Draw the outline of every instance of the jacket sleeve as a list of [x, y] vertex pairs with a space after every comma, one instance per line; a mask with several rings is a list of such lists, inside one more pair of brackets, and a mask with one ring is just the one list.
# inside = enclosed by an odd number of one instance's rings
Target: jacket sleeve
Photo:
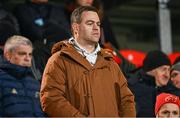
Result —
[[63, 62], [56, 53], [50, 58], [45, 68], [45, 69], [42, 80], [41, 91], [41, 103], [43, 111], [47, 113], [49, 117], [82, 117], [83, 115], [73, 106], [71, 104], [67, 99], [66, 95], [67, 96], [65, 91], [67, 90], [66, 83], [66, 79], [65, 68]]
[[136, 112], [135, 105], [134, 96], [128, 87], [127, 81], [126, 79], [120, 69], [118, 73], [119, 79], [119, 87], [115, 89], [119, 89], [119, 101], [117, 102], [118, 104], [119, 111], [119, 115], [122, 117], [136, 117]]

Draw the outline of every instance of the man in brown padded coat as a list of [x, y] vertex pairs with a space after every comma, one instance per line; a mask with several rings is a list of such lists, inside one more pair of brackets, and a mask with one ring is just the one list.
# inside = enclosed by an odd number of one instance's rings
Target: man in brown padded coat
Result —
[[133, 95], [127, 86], [127, 82], [118, 65], [112, 58], [112, 56], [106, 49], [101, 49], [98, 43], [100, 36], [100, 22], [97, 10], [91, 6], [81, 6], [74, 10], [71, 17], [71, 24], [73, 36], [69, 41], [62, 41], [58, 43], [53, 47], [52, 52], [53, 53], [48, 62], [45, 68], [42, 80], [41, 93], [41, 104], [44, 112], [48, 114], [48, 116], [53, 117], [115, 117], [136, 117], [135, 108], [135, 104]]

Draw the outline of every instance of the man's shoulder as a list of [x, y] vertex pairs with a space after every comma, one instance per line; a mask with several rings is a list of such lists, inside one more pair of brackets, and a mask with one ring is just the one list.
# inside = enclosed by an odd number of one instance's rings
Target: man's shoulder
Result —
[[51, 50], [52, 55], [53, 54], [59, 51], [62, 51], [60, 50], [64, 47], [69, 47], [70, 45], [70, 44], [67, 39], [66, 40], [60, 41], [54, 44]]
[[143, 79], [142, 68], [137, 69], [136, 71], [129, 74], [128, 83], [129, 85], [133, 86], [137, 86], [137, 84], [143, 84]]
[[4, 81], [6, 81], [12, 79], [12, 78], [7, 72], [2, 69], [0, 69], [0, 83]]
[[101, 48], [100, 52], [101, 56], [102, 56], [106, 59], [109, 60], [113, 60], [113, 51], [109, 49], [107, 49]]
[[105, 48], [101, 48], [101, 52], [106, 54], [113, 55], [113, 51], [111, 49]]

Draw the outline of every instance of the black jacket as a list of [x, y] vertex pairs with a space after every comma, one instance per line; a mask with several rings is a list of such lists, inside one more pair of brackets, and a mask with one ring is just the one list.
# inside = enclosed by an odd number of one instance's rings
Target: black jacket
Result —
[[136, 108], [137, 117], [153, 117], [155, 116], [154, 112], [155, 100], [157, 92], [157, 88], [155, 82], [155, 78], [144, 73], [142, 69], [140, 69], [128, 79], [128, 85], [131, 90], [135, 96]]
[[159, 87], [158, 92], [158, 94], [163, 93], [161, 92], [170, 93], [180, 97], [180, 89], [174, 86], [172, 82], [170, 80], [167, 85], [168, 86]]

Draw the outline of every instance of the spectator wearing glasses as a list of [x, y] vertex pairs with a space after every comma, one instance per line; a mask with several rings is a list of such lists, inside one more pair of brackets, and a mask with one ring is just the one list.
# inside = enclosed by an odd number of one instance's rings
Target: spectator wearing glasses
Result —
[[159, 89], [158, 94], [162, 92], [166, 92], [169, 93], [174, 94], [180, 97], [180, 58], [177, 58], [171, 68], [170, 77], [170, 79], [167, 85], [168, 86], [164, 86]]
[[[178, 57], [176, 62], [175, 60], [175, 64], [173, 64], [171, 71], [171, 81], [172, 81], [174, 86], [180, 89], [180, 56], [179, 58]], [[178, 60], [179, 59], [179, 61]]]

